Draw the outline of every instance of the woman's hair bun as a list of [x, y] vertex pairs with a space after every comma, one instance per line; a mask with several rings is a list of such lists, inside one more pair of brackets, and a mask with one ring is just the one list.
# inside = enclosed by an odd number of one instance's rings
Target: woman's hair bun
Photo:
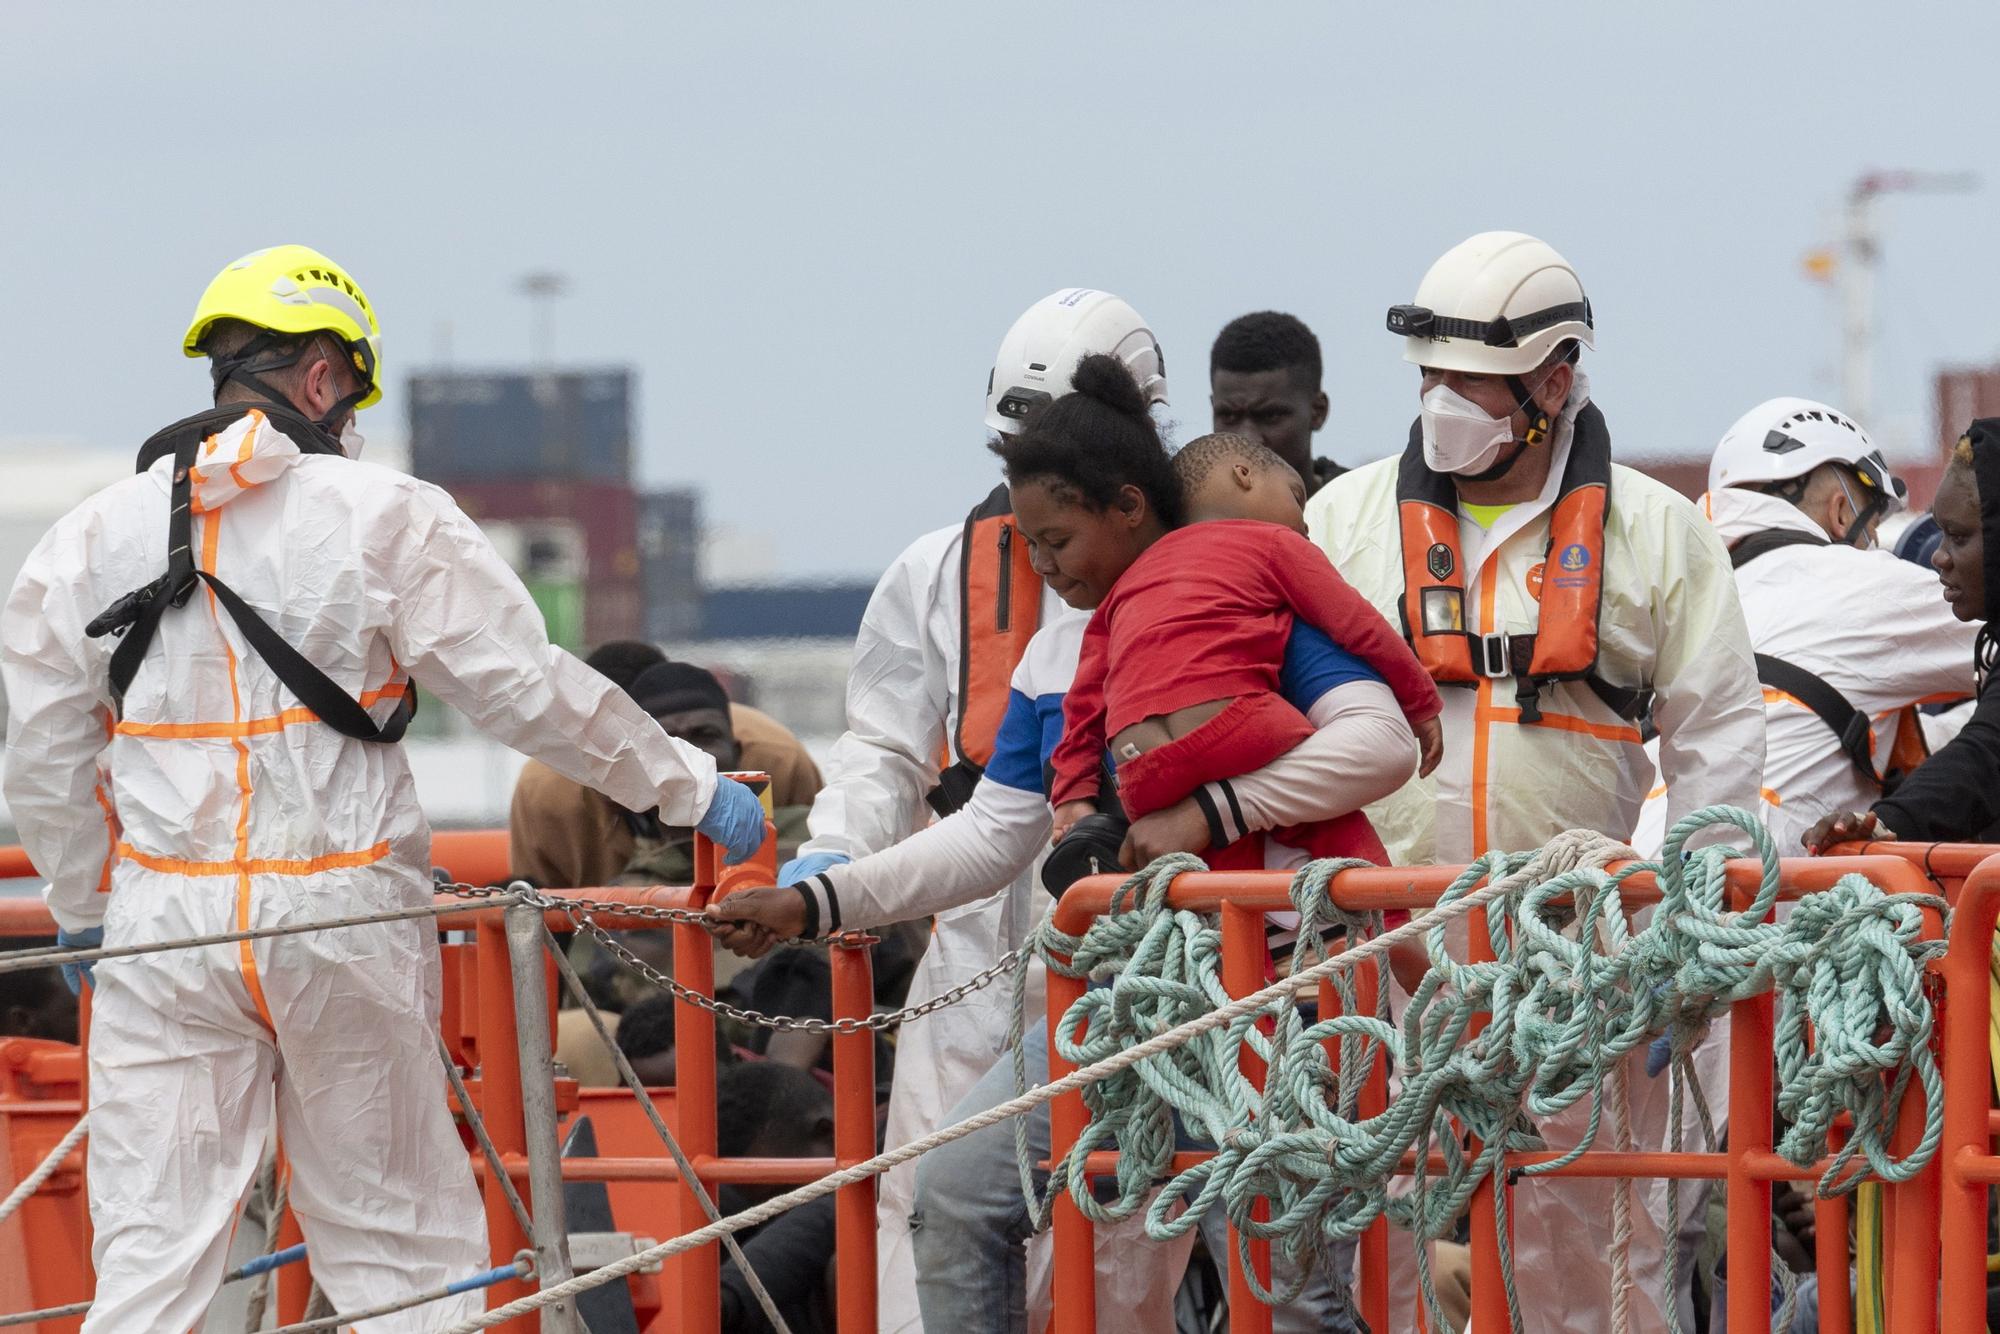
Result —
[[1104, 354], [1095, 354], [1081, 359], [1070, 381], [1075, 392], [1095, 400], [1125, 415], [1142, 418], [1147, 417], [1147, 405], [1143, 395], [1129, 370], [1115, 357]]

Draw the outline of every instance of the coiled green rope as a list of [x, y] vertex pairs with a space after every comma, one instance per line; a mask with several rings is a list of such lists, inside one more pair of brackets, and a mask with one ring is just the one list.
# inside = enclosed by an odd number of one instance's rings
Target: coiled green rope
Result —
[[[1934, 1017], [1923, 991], [1923, 968], [1944, 944], [1919, 938], [1924, 908], [1945, 910], [1935, 896], [1885, 894], [1859, 874], [1800, 901], [1782, 924], [1764, 921], [1779, 892], [1779, 861], [1767, 831], [1744, 811], [1714, 806], [1678, 823], [1658, 862], [1603, 869], [1620, 848], [1599, 836], [1565, 835], [1533, 853], [1492, 853], [1470, 866], [1440, 898], [1440, 907], [1502, 878], [1517, 881], [1487, 908], [1493, 962], [1469, 963], [1448, 956], [1442, 924], [1425, 936], [1431, 967], [1397, 1026], [1389, 1021], [1385, 986], [1375, 1014], [1355, 1014], [1351, 976], [1338, 974], [1345, 1013], [1308, 1022], [1293, 997], [1084, 1089], [1092, 1123], [1051, 1175], [1048, 1198], [1066, 1188], [1086, 1217], [1111, 1222], [1147, 1208], [1147, 1231], [1162, 1240], [1187, 1231], [1220, 1199], [1245, 1247], [1259, 1237], [1281, 1246], [1304, 1275], [1330, 1240], [1355, 1236], [1381, 1217], [1425, 1240], [1444, 1236], [1507, 1152], [1539, 1148], [1531, 1122], [1589, 1101], [1589, 1124], [1581, 1143], [1556, 1162], [1520, 1170], [1530, 1176], [1572, 1161], [1595, 1142], [1611, 1069], [1659, 1033], [1670, 1035], [1677, 1079], [1692, 1079], [1689, 1054], [1713, 1018], [1741, 999], [1777, 991], [1777, 1107], [1791, 1125], [1777, 1149], [1802, 1166], [1823, 1157], [1834, 1117], [1849, 1112], [1853, 1128], [1819, 1184], [1822, 1195], [1849, 1192], [1865, 1177], [1907, 1181], [1934, 1157], [1941, 1135], [1941, 1080], [1929, 1047]], [[1173, 856], [1136, 873], [1081, 938], [1043, 928], [1036, 948], [1051, 969], [1098, 982], [1059, 1022], [1055, 1046], [1065, 1060], [1086, 1065], [1226, 1003], [1216, 920], [1166, 905], [1174, 877], [1204, 867], [1195, 857]], [[1300, 870], [1291, 887], [1302, 957], [1316, 951], [1322, 927], [1373, 934], [1380, 922], [1341, 911], [1326, 895], [1332, 876], [1356, 862], [1321, 861]], [[1682, 852], [1696, 833], [1721, 826], [1744, 833], [1765, 867], [1756, 899], [1741, 912], [1728, 907], [1724, 846]], [[1401, 1074], [1400, 1090], [1379, 1115], [1358, 1117], [1359, 1089], [1380, 1054]], [[1898, 1112], [1914, 1078], [1927, 1108], [1921, 1142], [1901, 1157], [1889, 1148]], [[1633, 928], [1621, 887], [1642, 869], [1657, 873], [1662, 901], [1643, 927]], [[1088, 1153], [1116, 1147], [1120, 1154], [1113, 1198], [1099, 1202], [1083, 1175]], [[1176, 1118], [1217, 1148], [1214, 1158], [1173, 1175]], [[1388, 1180], [1406, 1153], [1416, 1153], [1415, 1190], [1392, 1197]], [[1267, 1064], [1261, 1091], [1241, 1070], [1245, 1049]], [[1504, 1245], [1506, 1191], [1494, 1191]], [[1426, 1170], [1433, 1145], [1445, 1160], [1442, 1174]], [[1510, 1256], [1502, 1255], [1517, 1329]], [[1425, 1299], [1437, 1315], [1426, 1266], [1421, 1267]], [[1671, 1134], [1680, 1143], [1678, 1091]], [[1677, 1229], [1670, 1195], [1669, 1248]]]

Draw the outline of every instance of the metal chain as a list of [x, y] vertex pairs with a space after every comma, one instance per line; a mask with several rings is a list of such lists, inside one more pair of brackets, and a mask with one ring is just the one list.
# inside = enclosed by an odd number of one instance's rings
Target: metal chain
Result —
[[[465, 898], [515, 896], [537, 907], [565, 914], [576, 928], [649, 983], [701, 1009], [733, 1021], [774, 1031], [840, 1034], [886, 1031], [952, 1006], [1011, 973], [1023, 953], [1013, 949], [971, 979], [915, 1006], [858, 1019], [823, 1020], [796, 1016], [771, 1015], [739, 1007], [692, 990], [637, 956], [591, 915], [598, 912], [707, 928], [714, 920], [699, 911], [650, 905], [629, 905], [553, 896], [521, 887], [487, 888], [455, 883], [438, 885], [438, 891]], [[874, 937], [862, 932], [843, 932], [832, 936], [781, 942], [793, 946], [820, 944], [855, 946], [874, 942]]]

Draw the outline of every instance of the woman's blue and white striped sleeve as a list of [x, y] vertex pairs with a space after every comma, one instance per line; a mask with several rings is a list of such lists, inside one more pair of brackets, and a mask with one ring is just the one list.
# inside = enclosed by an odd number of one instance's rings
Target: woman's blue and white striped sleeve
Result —
[[1029, 869], [1046, 848], [1052, 820], [1043, 785], [1043, 766], [1062, 725], [1062, 694], [1033, 698], [1015, 689], [996, 737], [994, 753], [967, 806], [892, 847], [800, 882], [820, 933], [874, 926], [936, 914], [1004, 890]]

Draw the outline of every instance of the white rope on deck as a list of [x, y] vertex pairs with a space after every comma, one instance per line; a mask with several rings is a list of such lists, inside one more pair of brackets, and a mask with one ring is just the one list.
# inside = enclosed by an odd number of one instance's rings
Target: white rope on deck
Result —
[[38, 1166], [22, 1180], [0, 1205], [0, 1222], [4, 1222], [16, 1212], [26, 1200], [33, 1196], [84, 1138], [87, 1132], [88, 1113], [85, 1112]]
[[[933, 1133], [682, 1236], [664, 1242], [449, 1327], [445, 1334], [470, 1334], [537, 1311], [656, 1264], [660, 1261], [759, 1225], [791, 1209], [867, 1179], [1010, 1118], [1025, 1114], [1068, 1092], [1076, 1091], [1296, 993], [1300, 988], [1356, 966], [1507, 895], [1525, 878], [1541, 872], [1546, 860], [1540, 857], [1521, 870], [1316, 964], [1134, 1046]], [[1584, 835], [1565, 834], [1545, 845], [1544, 854], [1566, 840], [1584, 841]], [[1586, 838], [1605, 843], [1603, 835], [1589, 834]]]

